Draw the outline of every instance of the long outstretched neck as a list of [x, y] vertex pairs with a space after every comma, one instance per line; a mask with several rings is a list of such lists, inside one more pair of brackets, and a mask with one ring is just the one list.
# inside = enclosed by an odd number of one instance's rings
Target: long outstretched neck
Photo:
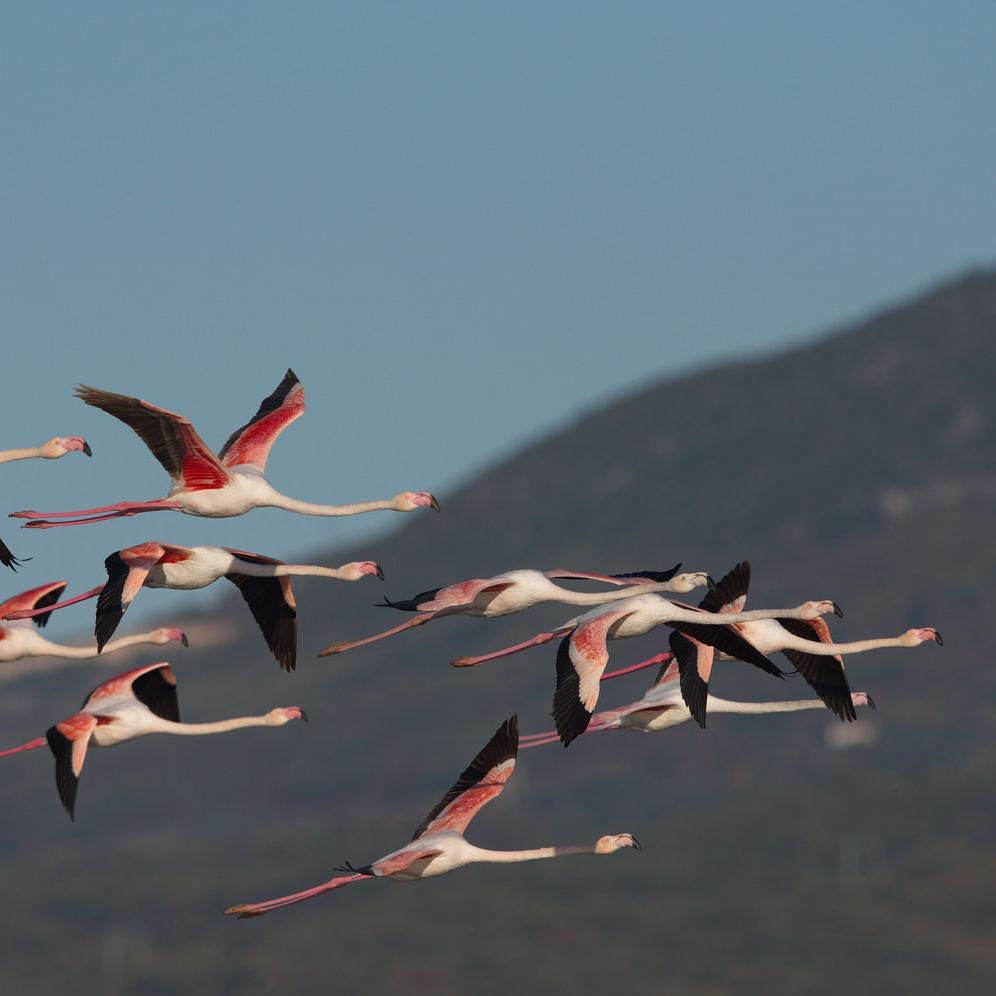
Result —
[[32, 447], [30, 448], [22, 448], [0, 451], [0, 464], [20, 460], [43, 456], [42, 447]]
[[722, 712], [744, 714], [756, 714], [781, 713], [808, 710], [821, 710], [825, 708], [825, 704], [818, 699], [770, 702], [743, 702], [723, 699], [710, 695], [707, 701], [707, 712]]
[[40, 608], [28, 610], [19, 610], [8, 614], [3, 618], [12, 619], [25, 619], [55, 611], [91, 598], [98, 596], [103, 589], [104, 585], [100, 585], [83, 593], [66, 600]]
[[53, 643], [46, 640], [38, 642], [38, 652], [32, 656], [51, 656], [69, 660], [82, 660], [95, 658], [101, 654], [106, 655], [115, 651], [138, 645], [156, 643], [151, 632], [129, 636], [108, 642], [100, 651], [96, 645], [80, 647], [74, 647]]
[[251, 716], [207, 723], [182, 723], [165, 720], [159, 720], [156, 725], [157, 732], [179, 735], [204, 735], [222, 733], [243, 728], [267, 726], [272, 725], [266, 716]]
[[303, 514], [317, 516], [346, 516], [381, 510], [394, 510], [393, 500], [382, 500], [340, 505], [331, 505], [310, 503], [289, 497], [276, 492], [266, 504], [271, 506]]
[[638, 585], [632, 585], [606, 592], [578, 592], [556, 586], [560, 594], [554, 600], [561, 603], [582, 606], [596, 606], [640, 595], [666, 592], [670, 590], [666, 581], [648, 584]]
[[791, 644], [792, 648], [803, 650], [810, 654], [831, 656], [883, 648], [903, 647], [908, 645], [903, 643], [901, 638], [879, 638], [845, 643], [824, 643], [816, 641], [797, 640]]
[[662, 613], [665, 617], [665, 622], [669, 620], [706, 624], [725, 625], [776, 618], [812, 619], [812, 611], [800, 606], [786, 609], [760, 609], [737, 613], [716, 613], [698, 610], [687, 609], [669, 602]]
[[236, 566], [233, 570], [240, 574], [263, 577], [303, 576], [317, 576], [341, 579], [342, 575], [339, 569], [327, 567], [311, 565], [279, 564], [278, 565], [253, 563], [237, 559]]
[[596, 845], [570, 845], [545, 847], [527, 850], [509, 851], [499, 851], [483, 849], [474, 847], [470, 862], [511, 863], [551, 858], [575, 854], [596, 853]]
[[47, 745], [47, 740], [44, 736], [30, 741], [20, 746], [5, 750], [0, 752], [0, 757], [4, 757], [22, 752], [33, 750]]

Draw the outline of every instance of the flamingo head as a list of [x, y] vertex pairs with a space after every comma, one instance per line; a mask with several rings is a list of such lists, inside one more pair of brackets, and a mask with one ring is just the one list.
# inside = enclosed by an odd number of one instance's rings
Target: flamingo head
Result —
[[430, 492], [403, 492], [393, 497], [392, 506], [395, 510], [406, 512], [422, 507], [428, 507], [435, 511], [440, 511], [440, 506], [436, 498]]
[[185, 647], [189, 646], [188, 638], [186, 634], [183, 630], [176, 628], [160, 628], [153, 633], [153, 642], [157, 644], [164, 644], [172, 642], [179, 642]]
[[852, 702], [855, 707], [860, 706], [866, 706], [873, 711], [877, 709], [877, 706], [871, 695], [866, 692], [856, 692], [851, 694]]
[[294, 720], [308, 721], [308, 717], [304, 710], [296, 706], [292, 707], [279, 707], [275, 708], [266, 715], [267, 725], [274, 726], [282, 726]]
[[915, 628], [906, 631], [900, 638], [904, 647], [914, 647], [919, 645], [924, 642], [933, 641], [939, 645], [943, 645], [943, 641], [938, 631], [933, 628]]
[[92, 452], [88, 443], [81, 437], [55, 437], [45, 443], [42, 447], [42, 454], [45, 458], [54, 459], [59, 458], [70, 452], [79, 451], [88, 456], [92, 456]]
[[706, 572], [680, 573], [668, 581], [668, 590], [678, 593], [685, 593], [690, 592], [700, 587], [707, 586], [711, 591], [715, 586], [713, 580]]
[[840, 608], [837, 603], [831, 600], [820, 600], [818, 601], [807, 601], [800, 607], [802, 610], [802, 618], [812, 620], [831, 613], [843, 619], [843, 612]]
[[595, 853], [600, 854], [609, 854], [626, 847], [632, 847], [638, 850], [642, 850], [641, 846], [637, 840], [632, 834], [626, 833], [602, 836], [595, 844]]
[[345, 564], [339, 568], [339, 575], [341, 579], [351, 581], [356, 581], [367, 575], [374, 575], [383, 581], [384, 577], [383, 571], [378, 563], [371, 561], [359, 561]]

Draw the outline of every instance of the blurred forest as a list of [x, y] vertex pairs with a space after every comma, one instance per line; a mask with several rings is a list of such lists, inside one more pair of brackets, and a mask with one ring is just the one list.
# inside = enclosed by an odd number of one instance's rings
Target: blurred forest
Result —
[[[986, 992], [996, 976], [996, 740], [996, 690], [991, 647], [996, 541], [996, 271], [977, 272], [854, 326], [775, 355], [649, 383], [500, 462], [442, 499], [442, 515], [411, 515], [391, 534], [347, 550], [330, 541], [310, 562], [381, 561], [388, 579], [351, 584], [296, 579], [301, 644], [296, 674], [278, 671], [235, 590], [202, 594], [203, 615], [186, 620], [194, 645], [172, 652], [183, 718], [195, 722], [300, 703], [313, 721], [198, 740], [157, 737], [90, 754], [73, 825], [59, 807], [47, 751], [3, 761], [3, 819], [0, 823], [0, 988], [20, 996], [197, 992], [272, 994], [300, 991], [569, 994], [595, 990], [649, 994]], [[506, 645], [572, 616], [570, 607], [546, 606], [508, 620], [447, 619], [340, 657], [315, 659], [329, 641], [363, 636], [402, 619], [372, 602], [517, 567], [627, 571], [683, 565], [719, 576], [744, 556], [753, 560], [752, 607], [833, 597], [847, 613], [832, 625], [839, 640], [896, 635], [913, 625], [938, 627], [946, 644], [850, 657], [851, 688], [873, 693], [880, 710], [859, 716], [867, 735], [846, 746], [829, 711], [770, 717], [715, 716], [705, 733], [690, 725], [649, 737], [615, 731], [525, 752], [507, 792], [475, 821], [468, 836], [485, 847], [587, 842], [606, 832], [633, 831], [645, 850], [500, 868], [476, 867], [414, 887], [373, 882], [258, 920], [238, 922], [221, 915], [228, 904], [268, 898], [323, 881], [341, 861], [366, 862], [401, 844], [503, 718], [517, 710], [524, 733], [550, 728], [555, 644], [464, 672], [448, 668], [448, 659]], [[4, 747], [25, 741], [74, 711], [97, 680], [156, 656], [149, 651], [90, 664], [6, 666], [0, 703]], [[799, 677], [780, 683], [745, 665], [727, 664], [712, 681], [716, 695], [757, 700], [810, 694]], [[22, 588], [59, 575], [57, 533], [45, 535]], [[667, 630], [611, 646], [613, 667], [666, 648]], [[602, 686], [602, 707], [637, 699], [651, 679], [648, 671]], [[185, 542], [179, 516], [149, 519], [149, 537]], [[80, 608], [53, 620], [55, 636], [69, 637], [89, 614]], [[462, 417], [500, 418], [500, 394]], [[104, 553], [116, 549], [114, 526], [98, 526]], [[148, 593], [171, 624], [171, 593]], [[415, 438], [431, 447], [431, 426], [419, 426]]]

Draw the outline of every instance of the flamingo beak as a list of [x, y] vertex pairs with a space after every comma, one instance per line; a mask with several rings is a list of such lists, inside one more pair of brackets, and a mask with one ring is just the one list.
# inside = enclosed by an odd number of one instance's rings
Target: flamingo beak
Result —
[[714, 580], [709, 574], [705, 575], [706, 584], [709, 590], [713, 592], [716, 591], [716, 584]]
[[187, 635], [185, 632], [181, 632], [180, 641], [184, 647], [189, 647], [189, 640]]
[[839, 618], [843, 618], [844, 614], [841, 608], [836, 602], [832, 602], [833, 610], [834, 614]]
[[383, 570], [379, 564], [376, 564], [376, 575], [380, 580], [384, 580], [385, 576]]
[[934, 633], [934, 637], [935, 641], [939, 646], [943, 646], [943, 640], [939, 632], [935, 630]]
[[867, 702], [868, 708], [874, 711], [877, 711], [877, 706], [870, 694], [866, 693]]
[[84, 440], [83, 442], [82, 451], [87, 457], [92, 457], [92, 450], [88, 442]]
[[441, 508], [439, 503], [435, 496], [430, 494], [430, 503], [429, 507], [436, 512], [440, 512]]
[[305, 722], [309, 722], [309, 718], [307, 714], [303, 709], [299, 709], [300, 715], [300, 719]]
[[634, 835], [630, 834], [633, 842], [633, 848], [638, 851], [642, 851], [642, 846]]

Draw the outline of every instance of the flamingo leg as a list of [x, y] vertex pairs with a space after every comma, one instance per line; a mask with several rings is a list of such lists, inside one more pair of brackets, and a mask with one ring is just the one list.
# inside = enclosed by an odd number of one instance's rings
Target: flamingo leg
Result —
[[541, 633], [521, 643], [496, 651], [474, 657], [464, 657], [452, 660], [450, 664], [455, 667], [472, 667], [484, 662], [511, 655], [534, 646], [542, 645], [564, 634], [570, 630], [560, 630], [556, 631]]
[[313, 898], [319, 895], [345, 886], [359, 880], [372, 877], [368, 875], [355, 874], [331, 879], [327, 882], [315, 887], [272, 900], [251, 904], [241, 904], [230, 907], [225, 911], [227, 915], [238, 915], [239, 919], [258, 916], [303, 901]]
[[665, 652], [656, 655], [636, 664], [612, 671], [603, 673], [600, 680], [604, 681], [630, 673], [670, 661], [673, 657], [673, 653]]
[[433, 612], [429, 613], [422, 613], [400, 625], [369, 637], [353, 641], [342, 641], [331, 644], [319, 653], [319, 657], [324, 657], [336, 654], [398, 634], [404, 631], [424, 624], [436, 617], [440, 613]]
[[12, 755], [21, 752], [36, 749], [47, 745], [47, 740], [44, 736], [28, 742], [20, 746], [2, 751], [0, 751], [0, 757]]
[[[114, 505], [66, 512], [44, 513], [31, 510], [24, 510], [8, 514], [13, 518], [25, 518], [31, 520], [22, 528], [49, 528], [91, 523], [121, 517], [129, 517], [135, 514], [160, 510], [171, 510], [180, 508], [179, 503], [159, 500], [147, 502], [121, 502]], [[48, 518], [65, 519], [60, 522], [48, 522]], [[68, 518], [73, 516], [87, 516], [83, 518]]]
[[104, 585], [100, 585], [88, 591], [63, 601], [40, 608], [19, 610], [10, 613], [2, 618], [14, 620], [30, 618], [57, 610], [97, 596], [103, 591]]

